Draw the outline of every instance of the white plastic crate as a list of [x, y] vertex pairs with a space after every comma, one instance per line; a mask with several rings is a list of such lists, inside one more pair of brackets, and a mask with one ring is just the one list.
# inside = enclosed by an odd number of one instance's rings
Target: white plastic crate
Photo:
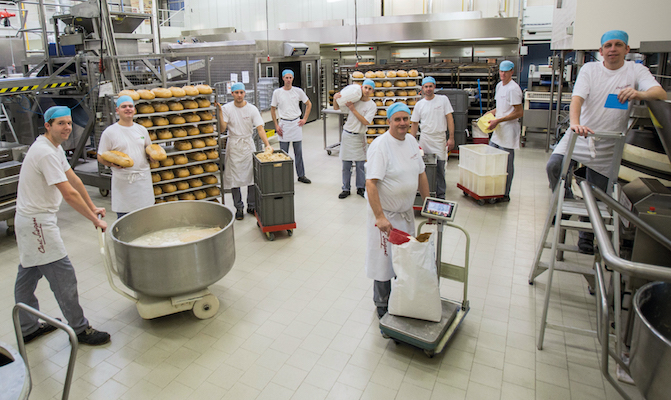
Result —
[[499, 175], [479, 175], [460, 165], [459, 168], [459, 184], [479, 196], [497, 196], [504, 195], [505, 191], [507, 175], [506, 173]]
[[502, 175], [507, 173], [507, 168], [508, 152], [483, 144], [473, 144], [471, 145], [463, 145], [459, 146], [459, 166], [467, 169], [478, 175]]

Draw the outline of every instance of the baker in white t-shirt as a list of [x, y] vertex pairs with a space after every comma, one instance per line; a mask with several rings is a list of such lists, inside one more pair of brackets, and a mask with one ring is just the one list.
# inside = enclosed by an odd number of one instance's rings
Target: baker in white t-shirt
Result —
[[[100, 163], [112, 168], [112, 182], [111, 186], [112, 204], [112, 211], [116, 212], [118, 219], [128, 213], [154, 204], [155, 202], [149, 163], [145, 148], [152, 143], [147, 129], [132, 120], [136, 112], [133, 100], [128, 96], [120, 96], [116, 102], [119, 121], [104, 130], [100, 139], [97, 158]], [[125, 168], [104, 160], [100, 154], [113, 150], [119, 151], [128, 155], [133, 161], [133, 166]]]
[[490, 146], [503, 150], [509, 153], [508, 157], [506, 186], [504, 196], [497, 199], [497, 202], [510, 202], [510, 192], [514, 171], [514, 150], [519, 148], [520, 134], [520, 125], [519, 120], [523, 115], [523, 93], [519, 86], [512, 78], [514, 65], [511, 61], [505, 60], [500, 63], [499, 70], [499, 74], [501, 81], [496, 85], [495, 94], [496, 108], [484, 114], [492, 114], [496, 117], [489, 124], [489, 129], [493, 131], [490, 141]]
[[[302, 127], [306, 123], [312, 107], [312, 104], [303, 90], [297, 87], [292, 86], [294, 75], [293, 71], [289, 69], [285, 69], [282, 73], [282, 78], [284, 83], [283, 87], [274, 90], [271, 101], [271, 114], [280, 143], [280, 148], [287, 153], [289, 152], [289, 144], [293, 143], [295, 166], [299, 182], [308, 184], [312, 182], [306, 177], [302, 155]], [[306, 107], [304, 118], [300, 119], [301, 113], [299, 102], [305, 103]]]
[[366, 196], [368, 200], [367, 217], [367, 245], [365, 269], [367, 277], [374, 280], [374, 290], [373, 297], [377, 310], [378, 319], [386, 313], [391, 287], [391, 280], [395, 275], [392, 265], [391, 245], [387, 244], [388, 235], [393, 228], [412, 234], [415, 230], [413, 205], [418, 189], [423, 201], [429, 194], [429, 188], [425, 170], [418, 143], [412, 135], [407, 133], [410, 121], [410, 110], [404, 103], [395, 103], [387, 109], [387, 120], [389, 130], [375, 139], [368, 148], [366, 167]]
[[[351, 182], [351, 173], [352, 163], [355, 162], [356, 174], [356, 186], [358, 195], [365, 198], [365, 177], [364, 166], [366, 158], [366, 137], [367, 125], [371, 124], [377, 111], [377, 105], [370, 99], [374, 92], [375, 82], [367, 78], [363, 83], [361, 88], [362, 92], [362, 96], [360, 100], [355, 103], [349, 102], [346, 103], [348, 116], [343, 128], [340, 146], [340, 158], [342, 161], [342, 179], [343, 183], [342, 190], [338, 197], [344, 199], [350, 195]], [[341, 97], [341, 93], [335, 93], [333, 105], [335, 110], [339, 110], [340, 106], [337, 100]]]
[[[624, 132], [629, 117], [628, 102], [635, 100], [666, 100], [666, 93], [644, 65], [625, 60], [625, 56], [630, 50], [627, 33], [620, 30], [612, 30], [603, 34], [599, 51], [604, 60], [586, 63], [580, 70], [574, 86], [570, 108], [570, 128], [557, 145], [547, 164], [546, 169], [551, 189], [556, 190], [560, 177], [563, 159], [573, 132], [579, 135], [571, 159], [584, 164], [587, 168], [585, 179], [606, 192], [608, 183], [608, 173], [613, 161], [615, 140], [601, 138], [597, 141], [587, 135], [596, 132]], [[578, 246], [581, 253], [593, 255], [593, 233], [580, 231]], [[590, 151], [590, 141], [593, 141], [593, 151]], [[568, 189], [568, 197], [573, 197]]]
[[415, 138], [419, 129], [421, 133], [419, 143], [425, 154], [437, 154], [436, 173], [436, 197], [444, 199], [446, 190], [445, 173], [445, 165], [449, 150], [454, 149], [454, 129], [453, 108], [447, 96], [435, 94], [436, 82], [433, 77], [425, 77], [422, 81], [422, 91], [424, 98], [417, 102], [411, 116], [411, 133]]
[[[97, 216], [105, 217], [105, 209], [95, 206], [80, 178], [74, 173], [67, 160], [61, 144], [68, 139], [72, 130], [71, 110], [64, 106], [55, 106], [48, 109], [44, 115], [46, 133], [38, 137], [28, 150], [21, 167], [17, 192], [15, 222], [16, 237], [20, 262], [15, 284], [14, 297], [15, 303], [23, 303], [39, 310], [39, 304], [34, 292], [41, 277], [46, 277], [63, 315], [76, 334], [80, 344], [99, 345], [110, 342], [110, 334], [92, 329], [79, 303], [75, 271], [67, 255], [57, 222], [56, 214], [63, 199], [78, 212], [104, 231], [108, 224]], [[19, 315], [23, 340], [27, 343], [58, 328], [45, 322], [41, 323], [35, 315], [19, 310]]]

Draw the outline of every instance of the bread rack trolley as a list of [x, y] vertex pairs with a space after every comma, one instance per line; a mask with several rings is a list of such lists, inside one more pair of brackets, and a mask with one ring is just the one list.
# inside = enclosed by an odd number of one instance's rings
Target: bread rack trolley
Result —
[[[421, 215], [427, 217], [430, 221], [424, 221], [418, 226], [417, 233], [419, 235], [423, 226], [428, 222], [436, 225], [437, 234], [436, 255], [436, 262], [439, 284], [441, 277], [463, 283], [463, 298], [461, 302], [441, 297], [442, 314], [440, 322], [433, 322], [411, 318], [395, 316], [387, 313], [380, 320], [380, 330], [396, 342], [404, 342], [422, 349], [429, 358], [441, 352], [452, 337], [470, 309], [467, 294], [470, 236], [466, 230], [453, 222], [456, 213], [457, 203], [437, 198], [427, 197], [421, 211]], [[441, 262], [443, 229], [445, 225], [462, 231], [466, 239], [464, 266]]]

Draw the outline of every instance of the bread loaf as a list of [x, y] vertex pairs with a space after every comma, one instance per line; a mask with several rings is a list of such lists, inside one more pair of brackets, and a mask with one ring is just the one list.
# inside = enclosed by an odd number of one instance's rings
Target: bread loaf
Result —
[[169, 196], [165, 197], [165, 200], [168, 202], [179, 201], [178, 196], [174, 195], [173, 196]]
[[375, 97], [384, 97], [384, 92], [382, 91], [376, 91], [375, 93]]
[[161, 188], [164, 193], [171, 193], [176, 191], [177, 189], [175, 184], [169, 183], [168, 184], [164, 184]]
[[396, 77], [396, 72], [394, 71], [387, 71], [386, 75], [388, 78], [392, 78]]
[[160, 166], [160, 162], [156, 161], [150, 160], [149, 164], [151, 169], [159, 168]]
[[164, 117], [158, 116], [154, 117], [152, 117], [152, 122], [154, 126], [165, 126], [170, 124], [168, 119]]
[[168, 98], [172, 97], [172, 93], [169, 89], [161, 88], [155, 88], [150, 91], [155, 95], [156, 98]]
[[191, 153], [187, 156], [191, 159], [195, 161], [202, 161], [207, 159], [208, 158], [205, 153], [201, 152], [193, 152], [195, 153]]
[[188, 163], [188, 158], [184, 155], [178, 155], [174, 156], [174, 163], [177, 165], [183, 165]]
[[182, 151], [191, 150], [192, 148], [192, 144], [187, 140], [183, 141], [176, 142], [174, 146], [176, 150]]
[[408, 91], [408, 96], [417, 96], [417, 91], [413, 89], [409, 90]]
[[386, 100], [384, 105], [388, 107], [389, 106], [391, 106], [394, 102], [394, 101], [390, 99], [391, 100]]
[[186, 122], [191, 122], [189, 123], [198, 122], [201, 120], [199, 116], [197, 114], [193, 113], [184, 113], [186, 114], [182, 114]]
[[152, 178], [152, 183], [155, 183], [160, 181], [161, 179], [160, 175], [157, 173], [153, 173], [151, 174]]
[[156, 97], [154, 93], [148, 90], [147, 90], [141, 89], [143, 90], [137, 90], [137, 92], [142, 100], [151, 100], [155, 98]]
[[376, 137], [370, 137], [372, 138], [367, 138], [366, 140], [368, 144], [371, 144], [375, 138]]
[[382, 85], [384, 87], [391, 87], [393, 86], [391, 82], [389, 81], [384, 81]]
[[179, 195], [179, 199], [182, 200], [195, 200], [196, 198], [194, 194], [192, 193], [183, 193]]
[[387, 130], [387, 128], [378, 128], [377, 131], [378, 134], [384, 134]]
[[207, 197], [206, 192], [203, 190], [198, 190], [193, 192], [194, 195], [196, 200], [201, 200]]
[[199, 92], [199, 94], [210, 94], [213, 92], [212, 88], [208, 85], [204, 85], [197, 85], [196, 88]]
[[189, 185], [193, 188], [202, 186], [203, 184], [201, 180], [199, 179], [192, 179], [188, 181]]
[[211, 102], [207, 99], [205, 98], [197, 98], [196, 101], [200, 109], [201, 108], [206, 108], [211, 106]]
[[144, 104], [138, 104], [136, 107], [137, 112], [141, 114], [148, 114], [156, 112], [152, 105], [143, 103]]
[[200, 133], [200, 131], [198, 127], [194, 126], [190, 126], [185, 129], [187, 129], [187, 133], [189, 136], [193, 136], [201, 134]]
[[406, 87], [408, 86], [406, 82], [407, 81], [399, 80], [395, 82], [395, 86], [398, 87]]
[[102, 152], [101, 157], [106, 161], [125, 168], [132, 167], [134, 164], [133, 160], [126, 154], [119, 151], [114, 150], [110, 151]]
[[203, 133], [207, 134], [208, 133], [212, 133], [214, 132], [214, 128], [212, 124], [206, 124], [204, 125], [200, 125], [199, 128], [200, 132]]
[[400, 90], [396, 92], [396, 96], [398, 96], [403, 97], [408, 95], [408, 92], [405, 90]]
[[364, 78], [364, 74], [362, 72], [358, 71], [354, 71], [352, 74], [352, 77], [355, 78]]
[[395, 92], [393, 91], [386, 91], [385, 94], [386, 97], [393, 97], [395, 96]]
[[202, 178], [201, 178], [204, 184], [209, 184], [207, 185], [216, 184], [218, 181], [216, 177], [217, 176], [210, 175]]
[[165, 112], [170, 111], [170, 109], [167, 104], [163, 103], [153, 103], [152, 106], [155, 112]]
[[377, 105], [378, 107], [383, 106], [383, 102], [380, 100], [375, 100], [376, 107]]
[[418, 71], [413, 69], [413, 70], [408, 71], [408, 76], [411, 77], [418, 77], [419, 74]]
[[161, 180], [169, 180], [174, 179], [174, 174], [171, 170], [167, 170], [165, 171], [160, 171], [159, 175], [160, 173]]
[[176, 127], [171, 129], [171, 132], [174, 138], [180, 138], [185, 137], [187, 136], [187, 132], [184, 128], [180, 127]]
[[406, 83], [408, 87], [413, 87], [417, 86], [417, 81], [413, 80], [407, 80]]
[[157, 140], [158, 138], [157, 134], [153, 131], [150, 131], [149, 134], [150, 140], [153, 141]]
[[201, 121], [209, 121], [213, 119], [213, 115], [208, 111], [202, 111], [197, 113], [197, 115], [200, 117]]
[[196, 109], [198, 108], [198, 104], [196, 101], [192, 100], [185, 100], [181, 101], [181, 103], [185, 110], [186, 109]]
[[209, 197], [214, 196], [218, 196], [220, 193], [220, 189], [217, 187], [208, 187], [210, 188], [206, 188], [206, 193]]
[[202, 166], [198, 165], [194, 166], [191, 166], [189, 167], [189, 171], [191, 175], [199, 175], [204, 173], [204, 170]]
[[163, 194], [162, 193], [162, 191], [160, 187], [156, 186], [153, 187], [154, 194], [155, 196]]
[[164, 160], [160, 161], [161, 166], [164, 167], [168, 167], [174, 165], [174, 158], [172, 157], [168, 157]]
[[190, 174], [187, 168], [180, 168], [174, 171], [177, 177], [181, 178], [188, 177]]
[[164, 140], [173, 138], [171, 132], [167, 129], [160, 129], [162, 130], [158, 130], [157, 133], [158, 139]]
[[178, 190], [184, 190], [189, 189], [189, 185], [188, 182], [184, 181], [181, 181], [176, 183], [176, 186]]
[[192, 147], [192, 148], [196, 149], [197, 148], [204, 148], [205, 146], [205, 141], [201, 139], [195, 139], [191, 141]]
[[135, 101], [140, 100], [140, 94], [139, 94], [134, 90], [122, 90], [122, 91], [118, 93], [118, 97], [120, 97], [126, 95], [130, 97]]
[[185, 118], [184, 118], [180, 115], [171, 115], [168, 117], [169, 123], [175, 125], [182, 124], [186, 122]]
[[204, 165], [203, 168], [205, 172], [215, 172], [219, 170], [219, 168], [217, 164], [213, 163], [208, 163]]
[[219, 155], [216, 149], [212, 149], [212, 150], [206, 152], [207, 159], [216, 159], [220, 156]]
[[172, 97], [182, 97], [186, 96], [186, 93], [184, 89], [183, 88], [175, 87], [170, 87], [169, 90], [171, 91], [172, 95]]
[[155, 204], [159, 204], [164, 203], [167, 201], [163, 199], [156, 199], [155, 202]]
[[159, 161], [163, 160], [167, 158], [167, 155], [164, 149], [160, 145], [156, 144], [152, 144], [148, 146], [147, 146], [145, 150], [148, 155], [153, 159], [157, 161]]
[[377, 133], [377, 129], [375, 128], [368, 128], [366, 133], [369, 134], [375, 134]]
[[414, 106], [416, 104], [416, 100], [414, 99], [407, 99], [406, 105], [407, 104], [409, 106]]
[[408, 72], [404, 70], [400, 70], [396, 71], [396, 76], [399, 77], [406, 77], [408, 76]]
[[378, 110], [377, 115], [384, 116], [386, 116], [387, 115], [386, 110]]
[[384, 71], [376, 71], [376, 78], [384, 78], [385, 76], [385, 75]]
[[138, 118], [136, 121], [136, 122], [146, 128], [152, 127], [153, 125], [153, 124], [150, 118]]
[[188, 85], [181, 88], [185, 90], [186, 95], [191, 96], [195, 96], [199, 94], [198, 88], [197, 90], [196, 87], [191, 85]]
[[204, 139], [205, 146], [209, 146], [208, 147], [217, 145], [217, 139], [213, 137], [209, 137]]
[[171, 101], [167, 103], [168, 106], [170, 111], [181, 111], [185, 108], [183, 106], [180, 102], [176, 101]]
[[406, 100], [402, 99], [399, 99], [395, 101], [398, 103], [407, 104]]
[[361, 81], [354, 81], [353, 84], [360, 86], [362, 86], [363, 82]]
[[376, 88], [378, 87], [382, 87], [382, 82], [378, 81], [375, 81], [374, 84]]
[[385, 125], [385, 119], [381, 118], [375, 118], [374, 121], [374, 125]]
[[368, 71], [364, 74], [365, 78], [374, 78], [376, 77], [375, 72], [371, 71]]

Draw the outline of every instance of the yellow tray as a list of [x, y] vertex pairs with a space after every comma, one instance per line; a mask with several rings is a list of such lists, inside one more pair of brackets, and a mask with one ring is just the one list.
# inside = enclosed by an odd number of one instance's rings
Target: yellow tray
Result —
[[487, 113], [479, 118], [477, 121], [478, 128], [485, 133], [490, 133], [494, 131], [489, 129], [488, 130], [489, 123], [496, 118], [495, 117], [492, 113]]

